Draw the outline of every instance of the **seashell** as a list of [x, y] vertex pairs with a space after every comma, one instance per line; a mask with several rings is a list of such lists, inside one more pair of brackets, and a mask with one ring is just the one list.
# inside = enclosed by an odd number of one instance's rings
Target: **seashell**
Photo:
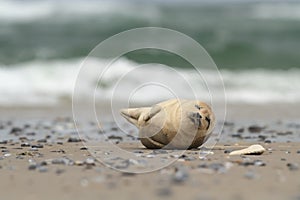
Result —
[[215, 117], [210, 107], [206, 103], [195, 100], [187, 100], [172, 99], [149, 107], [122, 109], [121, 112], [122, 116], [139, 129], [139, 136], [142, 143], [145, 147], [152, 149], [162, 148], [169, 149], [178, 149], [197, 148], [205, 142], [213, 130], [215, 123]]
[[232, 151], [232, 152], [228, 154], [230, 155], [260, 155], [264, 153], [265, 152], [265, 148], [263, 146], [256, 144], [254, 145], [252, 145], [246, 148], [240, 150]]

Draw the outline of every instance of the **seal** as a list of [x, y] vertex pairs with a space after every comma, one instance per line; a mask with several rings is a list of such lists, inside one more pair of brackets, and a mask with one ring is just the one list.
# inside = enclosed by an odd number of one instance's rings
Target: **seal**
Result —
[[208, 138], [211, 134], [215, 125], [215, 116], [209, 105], [203, 102], [196, 100], [175, 99], [171, 99], [166, 101], [156, 104], [151, 107], [147, 107], [123, 109], [120, 112], [123, 117], [139, 129], [139, 138], [144, 146], [150, 149], [158, 149], [162, 148], [167, 149], [187, 149], [196, 148], [202, 145]]

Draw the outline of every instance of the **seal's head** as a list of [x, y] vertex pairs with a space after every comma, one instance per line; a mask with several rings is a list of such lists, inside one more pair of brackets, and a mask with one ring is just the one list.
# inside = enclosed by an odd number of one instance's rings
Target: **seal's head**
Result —
[[211, 108], [205, 103], [198, 101], [196, 102], [195, 102], [193, 111], [188, 113], [188, 117], [197, 128], [203, 130], [207, 130], [209, 133], [211, 131], [214, 125], [213, 123], [215, 119], [213, 118], [215, 118]]

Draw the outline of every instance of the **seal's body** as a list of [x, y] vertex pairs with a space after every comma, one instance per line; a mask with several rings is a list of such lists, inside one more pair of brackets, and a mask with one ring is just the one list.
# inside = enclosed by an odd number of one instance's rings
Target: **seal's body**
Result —
[[193, 100], [186, 100], [173, 99], [156, 104], [151, 107], [133, 108], [121, 110], [121, 115], [133, 124], [139, 128], [139, 136], [143, 145], [151, 149], [163, 148], [172, 149], [178, 149], [197, 148], [205, 142], [213, 130], [215, 123], [215, 117], [210, 107], [204, 102]]

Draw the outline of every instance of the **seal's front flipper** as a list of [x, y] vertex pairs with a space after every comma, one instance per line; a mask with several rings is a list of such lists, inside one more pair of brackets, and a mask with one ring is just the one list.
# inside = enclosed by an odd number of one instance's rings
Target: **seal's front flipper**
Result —
[[150, 110], [150, 108], [131, 108], [127, 109], [121, 109], [120, 112], [123, 117], [131, 123], [138, 127], [139, 127], [138, 120], [139, 122], [139, 116], [140, 118], [141, 114]]
[[150, 111], [144, 115], [143, 119], [145, 122], [149, 120], [161, 111], [161, 107], [157, 105], [153, 107], [152, 107]]

